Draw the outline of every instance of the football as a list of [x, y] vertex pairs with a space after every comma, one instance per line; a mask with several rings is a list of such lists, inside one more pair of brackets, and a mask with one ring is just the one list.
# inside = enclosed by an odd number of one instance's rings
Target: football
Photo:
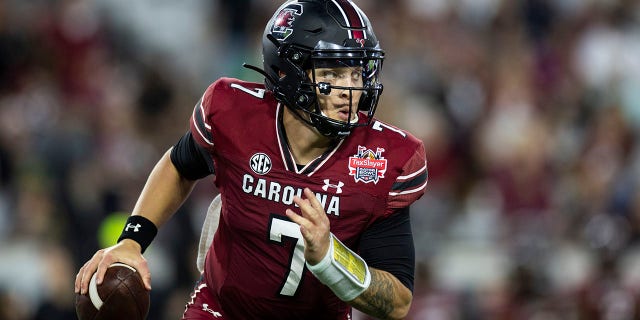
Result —
[[149, 291], [147, 291], [140, 275], [133, 267], [120, 263], [115, 263], [108, 268], [105, 274], [102, 284], [96, 285], [96, 274], [93, 275], [90, 281], [88, 293], [84, 295], [76, 294], [76, 313], [79, 320], [120, 320], [124, 319], [133, 320], [145, 320], [149, 310], [150, 302], [150, 298]]

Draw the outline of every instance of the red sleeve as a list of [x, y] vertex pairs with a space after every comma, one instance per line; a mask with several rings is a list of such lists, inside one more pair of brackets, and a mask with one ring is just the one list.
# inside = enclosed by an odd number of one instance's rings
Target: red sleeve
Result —
[[212, 150], [214, 145], [214, 138], [212, 132], [212, 116], [213, 110], [212, 97], [214, 93], [214, 90], [218, 83], [217, 82], [209, 86], [195, 106], [190, 121], [190, 130], [195, 141], [201, 146], [208, 150]]
[[389, 201], [387, 209], [388, 214], [393, 212], [394, 210], [406, 207], [418, 199], [424, 194], [428, 180], [428, 175], [425, 151], [423, 144], [420, 142], [414, 153], [403, 166], [401, 175], [397, 177], [389, 193]]

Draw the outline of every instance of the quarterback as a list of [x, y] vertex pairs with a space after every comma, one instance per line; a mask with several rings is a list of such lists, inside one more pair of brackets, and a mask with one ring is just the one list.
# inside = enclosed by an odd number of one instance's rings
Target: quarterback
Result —
[[116, 261], [134, 266], [142, 275], [147, 288], [151, 288], [150, 271], [142, 254], [157, 232], [189, 195], [197, 180], [212, 177], [219, 191], [216, 224], [203, 260], [202, 274], [186, 304], [183, 319], [351, 319], [351, 307], [383, 320], [406, 318], [412, 299], [415, 260], [409, 206], [424, 193], [427, 182], [426, 156], [422, 142], [407, 132], [375, 118], [374, 114], [383, 88], [380, 78], [384, 54], [366, 15], [350, 0], [300, 0], [285, 2], [267, 23], [262, 41], [263, 67], [247, 66], [265, 76], [265, 83], [253, 83], [231, 78], [220, 78], [210, 85], [196, 104], [189, 122], [191, 128], [159, 161], [151, 173], [128, 222], [142, 226], [136, 231], [124, 228], [117, 245], [98, 251], [78, 272], [75, 287], [76, 292], [86, 293], [89, 279], [95, 271], [99, 284], [107, 267]]

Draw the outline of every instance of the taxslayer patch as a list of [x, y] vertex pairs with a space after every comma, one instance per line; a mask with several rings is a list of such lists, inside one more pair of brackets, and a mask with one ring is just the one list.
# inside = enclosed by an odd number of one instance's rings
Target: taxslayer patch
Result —
[[387, 169], [387, 159], [381, 156], [385, 149], [383, 148], [376, 148], [375, 152], [371, 149], [362, 146], [358, 146], [357, 154], [349, 158], [348, 169], [349, 167], [349, 175], [353, 176], [356, 182], [361, 182], [368, 183], [372, 182], [376, 185], [380, 178], [384, 178], [384, 175]]

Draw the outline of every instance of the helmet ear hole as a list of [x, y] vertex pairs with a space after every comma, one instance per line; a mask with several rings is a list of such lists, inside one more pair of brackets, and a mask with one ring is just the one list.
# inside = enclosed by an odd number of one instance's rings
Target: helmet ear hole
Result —
[[303, 89], [302, 91], [295, 96], [295, 106], [299, 109], [305, 110], [308, 111], [312, 111], [313, 107], [318, 107], [314, 104], [316, 103], [316, 98], [315, 93], [313, 93]]
[[303, 107], [303, 108], [307, 106], [309, 99], [309, 97], [305, 94], [299, 94], [297, 98], [296, 97], [296, 101], [299, 107]]

